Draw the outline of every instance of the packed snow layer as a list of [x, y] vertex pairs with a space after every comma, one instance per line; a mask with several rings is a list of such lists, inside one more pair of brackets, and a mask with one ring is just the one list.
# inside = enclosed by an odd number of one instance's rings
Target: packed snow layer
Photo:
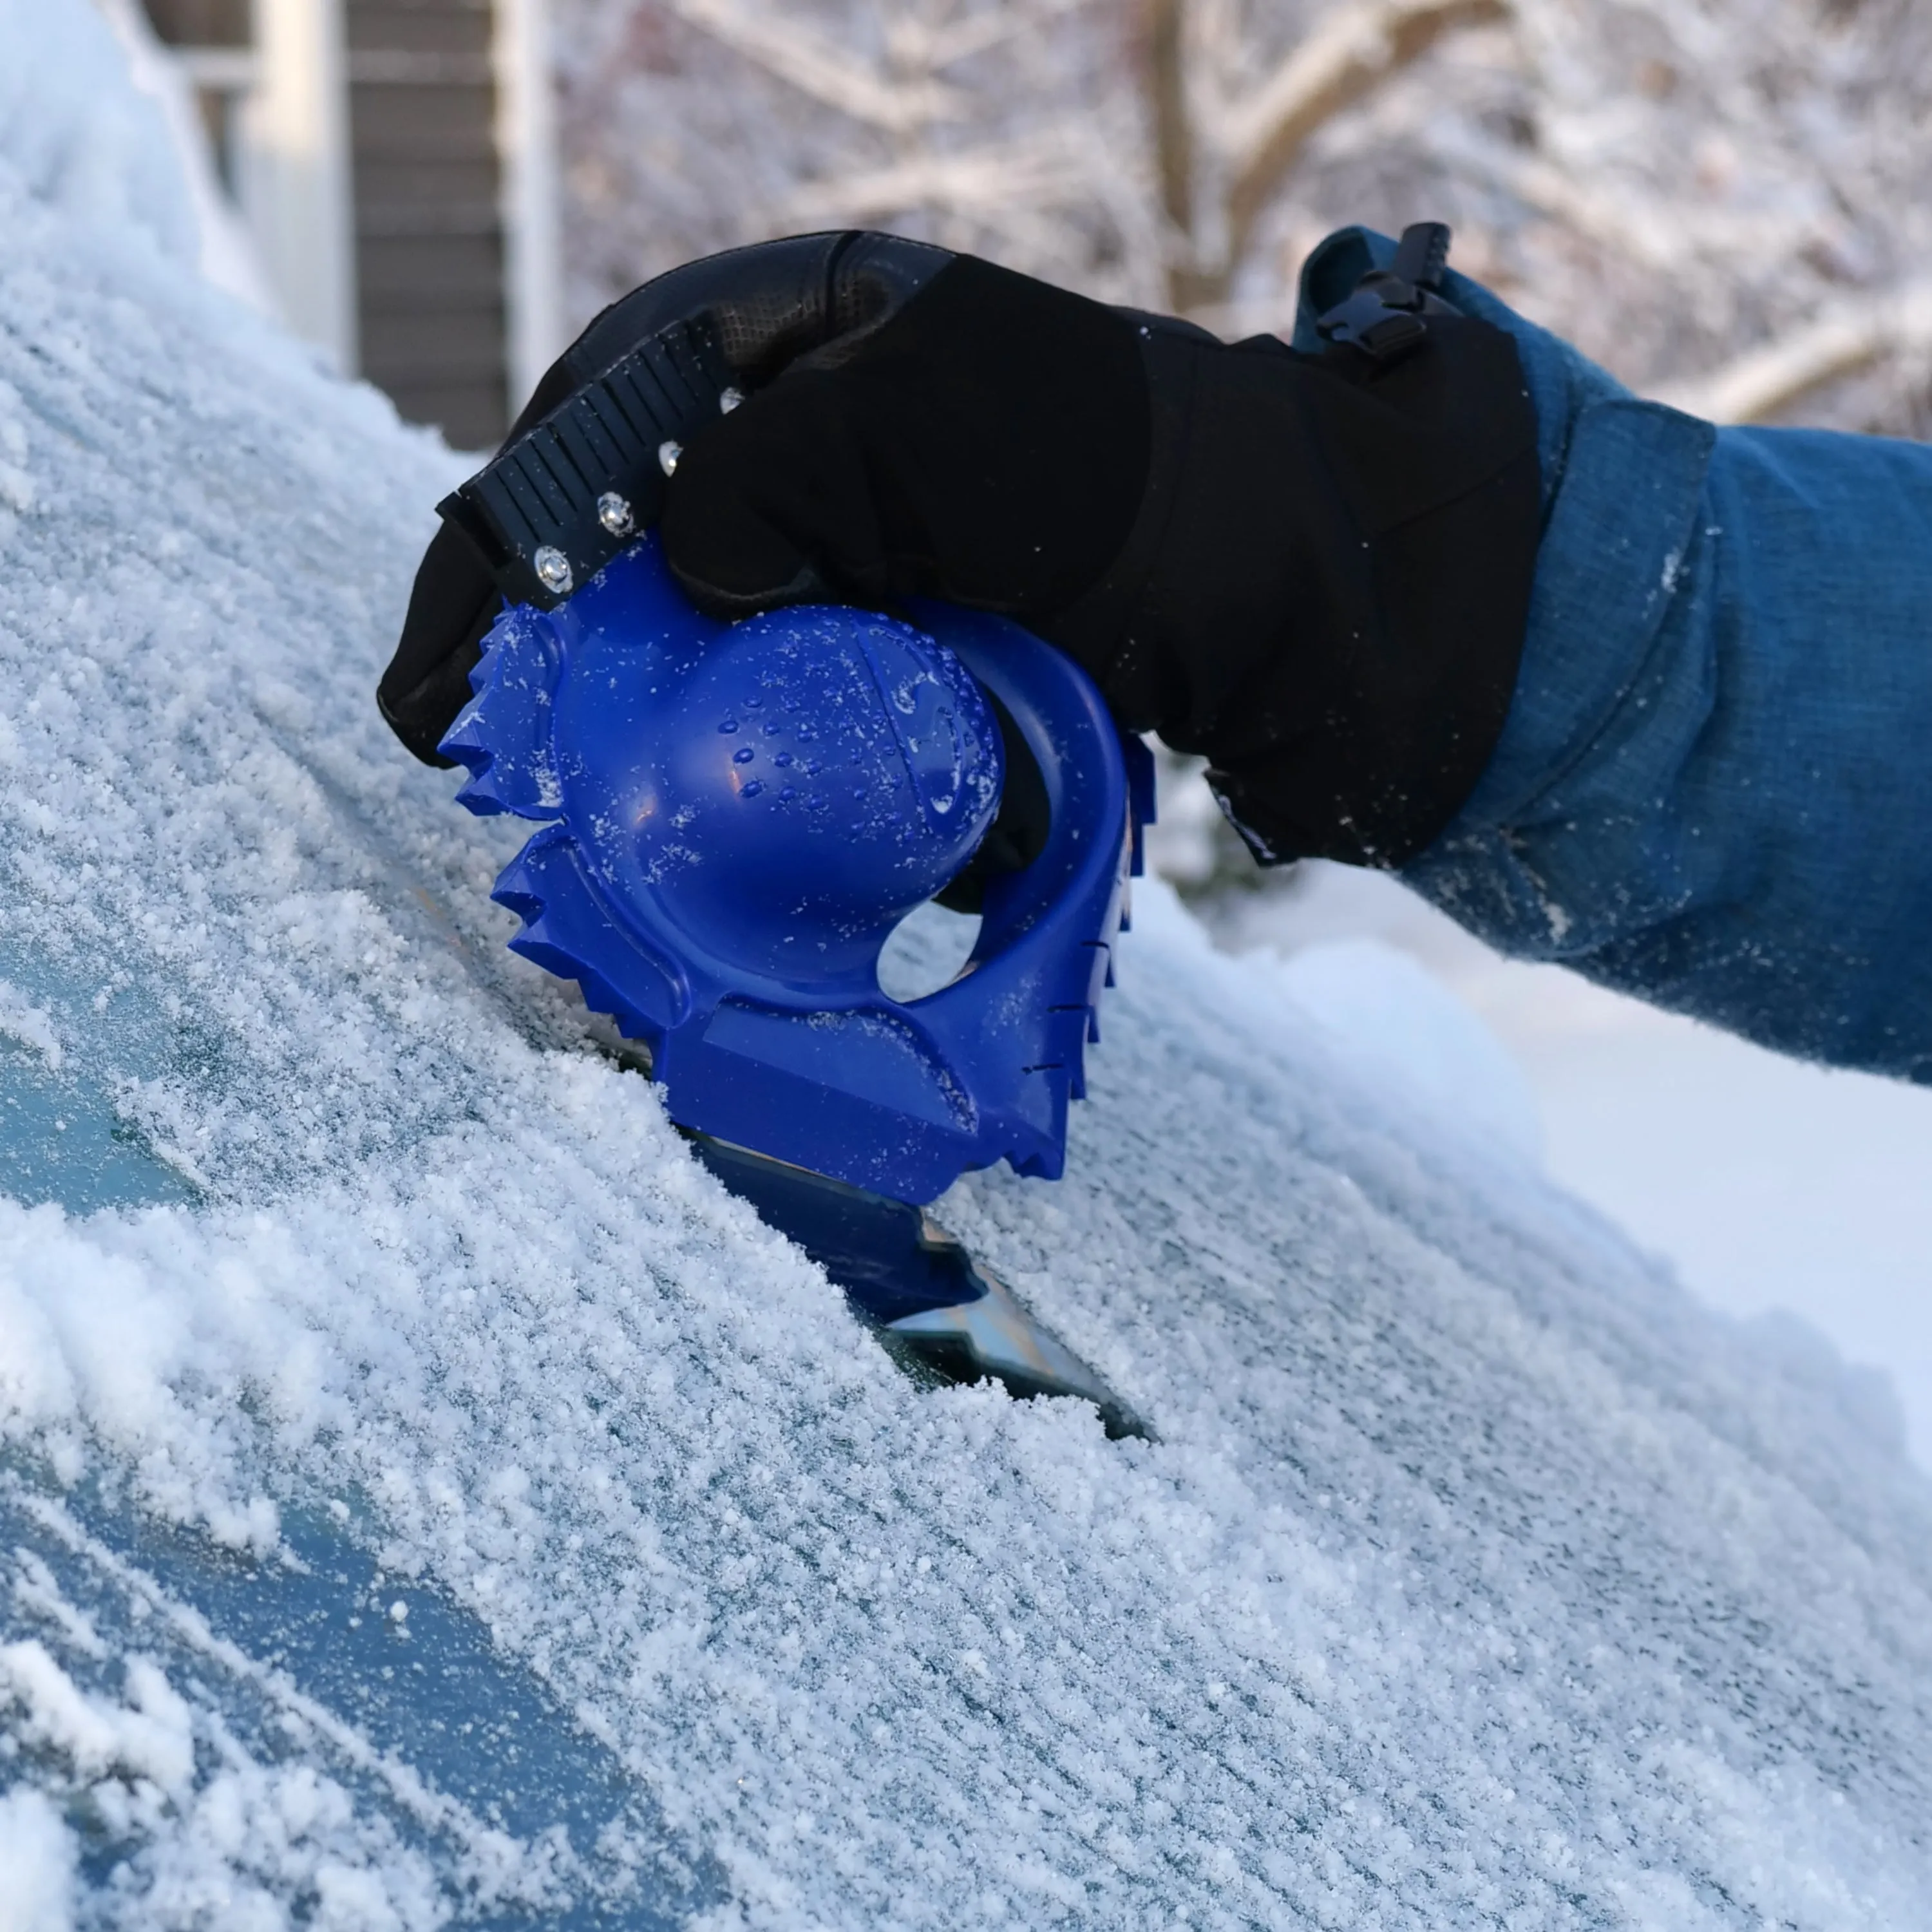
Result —
[[[1792, 1060], [1697, 1022], [1640, 1004], [1553, 965], [1504, 959], [1389, 877], [1318, 863], [1261, 892], [1219, 894], [1204, 909], [1212, 930], [1228, 950], [1281, 955], [1285, 985], [1340, 1040], [1359, 1067], [1398, 1059], [1406, 1084], [1454, 1092], [1460, 1113], [1540, 1149], [1550, 1172], [1673, 1265], [1693, 1292], [1721, 1310], [1749, 1318], [1782, 1310], [1816, 1327], [1852, 1361], [1880, 1365], [1897, 1392], [1915, 1459], [1932, 1468], [1932, 1088]], [[1182, 790], [1173, 817], [1184, 837], [1196, 797]], [[1413, 1022], [1432, 1008], [1420, 1040]]]
[[[1165, 894], [1144, 894], [1062, 1184], [976, 1177], [943, 1214], [1156, 1429], [1156, 1442], [1109, 1442], [1084, 1406], [914, 1388], [812, 1268], [689, 1160], [646, 1084], [596, 1052], [570, 998], [502, 950], [513, 921], [486, 898], [515, 830], [472, 820], [387, 740], [368, 697], [452, 459], [193, 279], [165, 225], [0, 162], [0, 854], [10, 916], [1, 930], [0, 1489], [0, 1924], [429, 1926], [440, 1923], [1898, 1928], [1932, 1908], [1932, 1502], [1878, 1391], [1804, 1334], [1707, 1316], [1494, 1133], [1357, 1072], [1267, 972], [1220, 957]], [[0, 74], [26, 16], [59, 15], [88, 85], [6, 103], [4, 152], [37, 115], [135, 112], [82, 9], [0, 3]]]

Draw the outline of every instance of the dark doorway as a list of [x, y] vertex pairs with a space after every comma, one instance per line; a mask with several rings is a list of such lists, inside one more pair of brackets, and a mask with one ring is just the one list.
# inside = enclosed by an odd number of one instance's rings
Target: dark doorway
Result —
[[388, 394], [406, 418], [436, 426], [456, 448], [494, 447], [507, 428], [508, 351], [500, 166], [496, 148], [491, 0], [345, 0], [361, 374]]

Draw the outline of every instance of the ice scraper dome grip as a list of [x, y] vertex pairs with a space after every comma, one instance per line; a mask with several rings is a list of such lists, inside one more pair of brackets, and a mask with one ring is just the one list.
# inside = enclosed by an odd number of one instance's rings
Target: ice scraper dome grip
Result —
[[[686, 1127], [904, 1202], [931, 1201], [964, 1171], [1008, 1160], [1020, 1172], [1056, 1178], [1063, 1170], [1068, 1101], [1083, 1094], [1082, 1064], [1151, 803], [1151, 762], [1137, 740], [1123, 742], [1096, 688], [1076, 665], [1007, 620], [931, 604], [916, 613], [923, 628], [843, 606], [796, 607], [730, 625], [689, 605], [647, 538], [551, 610], [514, 605], [495, 624], [471, 682], [475, 694], [442, 746], [470, 772], [460, 802], [545, 823], [497, 880], [494, 896], [524, 919], [512, 948], [581, 986], [587, 1002], [648, 1048], [672, 1118]], [[1003, 706], [1044, 782], [1049, 823], [1044, 847], [1028, 866], [987, 881], [977, 943], [962, 974], [938, 992], [902, 1003], [880, 989], [878, 958], [894, 926], [958, 874], [997, 812], [1004, 770], [1001, 735], [987, 694]]]

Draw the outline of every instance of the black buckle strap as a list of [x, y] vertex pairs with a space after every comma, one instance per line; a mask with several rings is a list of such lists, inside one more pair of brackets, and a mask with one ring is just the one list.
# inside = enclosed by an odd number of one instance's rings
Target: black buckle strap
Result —
[[552, 609], [602, 569], [660, 516], [665, 482], [691, 434], [741, 400], [708, 320], [677, 322], [641, 344], [592, 382], [578, 390], [438, 506], [439, 514], [475, 544], [498, 587], [511, 602]]
[[1437, 294], [1450, 244], [1450, 229], [1443, 223], [1413, 224], [1403, 231], [1394, 261], [1388, 269], [1373, 269], [1362, 277], [1348, 297], [1318, 319], [1317, 332], [1325, 342], [1353, 346], [1380, 364], [1392, 364], [1420, 347], [1427, 335], [1429, 315], [1456, 312]]

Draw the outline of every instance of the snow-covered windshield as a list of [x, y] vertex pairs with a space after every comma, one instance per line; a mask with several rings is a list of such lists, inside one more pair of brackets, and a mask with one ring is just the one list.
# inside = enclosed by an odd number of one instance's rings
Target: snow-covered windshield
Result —
[[818, 1271], [693, 1162], [646, 1083], [598, 1050], [566, 992], [502, 950], [514, 923], [487, 896], [518, 833], [467, 816], [389, 740], [370, 702], [436, 502], [464, 466], [198, 279], [110, 41], [81, 0], [3, 0], [0, 41], [0, 1923], [38, 1928], [486, 1924], [1908, 1926], [1932, 1902], [1932, 1507], [1881, 1396], [1808, 1336], [1710, 1317], [1479, 1121], [1337, 1058], [1268, 968], [1220, 958], [1171, 898], [1143, 893], [1060, 1184], [975, 1176], [944, 1202], [944, 1217], [1152, 1424], [1158, 1440], [1109, 1442], [1088, 1406], [914, 1385]]

